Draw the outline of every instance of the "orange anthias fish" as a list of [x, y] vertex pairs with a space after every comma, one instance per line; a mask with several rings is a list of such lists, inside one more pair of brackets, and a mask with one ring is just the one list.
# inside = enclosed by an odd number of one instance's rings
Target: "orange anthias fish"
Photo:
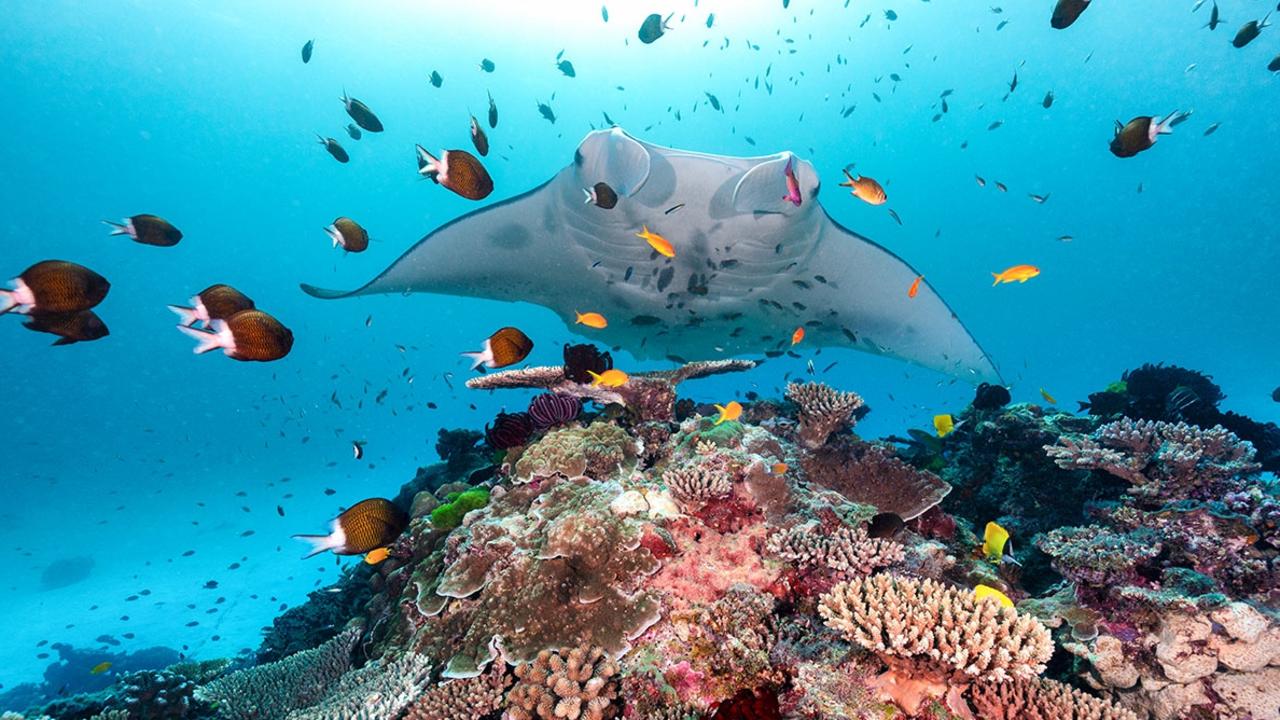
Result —
[[363, 560], [366, 564], [372, 565], [376, 565], [386, 560], [390, 554], [390, 548], [386, 547], [382, 547], [373, 550], [366, 554]]
[[606, 387], [619, 387], [625, 384], [629, 379], [628, 375], [623, 371], [616, 369], [609, 369], [602, 373], [598, 373], [591, 371], [587, 371], [593, 380], [591, 384]]
[[605, 317], [599, 313], [591, 312], [583, 313], [575, 311], [576, 318], [574, 324], [582, 324], [595, 329], [603, 329], [607, 327], [608, 323]]
[[914, 298], [917, 296], [923, 277], [922, 275], [916, 277], [910, 286], [907, 292], [907, 296], [910, 298]]
[[850, 187], [852, 195], [871, 205], [880, 205], [886, 202], [887, 196], [882, 186], [875, 179], [865, 176], [854, 177], [845, 169], [846, 182], [839, 183], [841, 187]]
[[675, 257], [675, 250], [672, 244], [661, 235], [651, 232], [646, 226], [642, 226], [642, 232], [634, 234], [638, 237], [646, 240], [653, 249], [660, 254], [666, 257], [671, 258]]
[[994, 279], [993, 286], [1005, 283], [1010, 283], [1015, 282], [1024, 283], [1028, 280], [1037, 276], [1040, 274], [1040, 269], [1035, 266], [1023, 264], [1012, 266], [999, 273], [992, 273]]
[[736, 401], [732, 401], [725, 405], [721, 405], [717, 404], [713, 406], [721, 413], [714, 424], [718, 425], [724, 422], [737, 420], [741, 415], [743, 408], [741, 404]]
[[791, 337], [791, 345], [793, 346], [799, 343], [804, 339], [805, 335], [805, 330], [802, 326], [796, 328]]

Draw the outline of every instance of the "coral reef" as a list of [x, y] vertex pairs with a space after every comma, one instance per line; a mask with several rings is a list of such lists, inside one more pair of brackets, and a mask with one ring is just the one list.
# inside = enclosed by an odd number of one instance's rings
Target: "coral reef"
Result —
[[891, 448], [880, 444], [844, 442], [831, 444], [805, 456], [801, 465], [809, 482], [837, 491], [851, 501], [875, 507], [884, 512], [892, 512], [907, 520], [915, 519], [941, 502], [951, 490], [951, 486], [932, 473], [916, 469], [896, 456]]
[[[912, 430], [910, 439], [868, 443], [847, 431], [867, 409], [859, 396], [817, 384], [790, 384], [786, 403], [745, 392], [740, 417], [716, 424], [714, 408], [674, 394], [683, 379], [749, 368], [745, 362], [691, 363], [669, 372], [637, 373], [617, 389], [591, 385], [584, 379], [613, 365], [609, 354], [586, 344], [565, 347], [565, 366], [502, 371], [471, 379], [471, 388], [542, 388], [525, 413], [503, 414], [488, 426], [486, 447], [475, 432], [450, 431], [439, 436], [442, 461], [403, 486], [395, 503], [412, 511], [410, 526], [376, 567], [355, 562], [337, 583], [280, 618], [259, 652], [258, 665], [222, 675], [222, 668], [140, 674], [98, 695], [65, 699], [48, 714], [73, 718], [197, 717], [214, 709], [223, 718], [462, 720], [709, 720], [713, 719], [877, 720], [1257, 720], [1280, 717], [1280, 501], [1246, 438], [1226, 424], [1198, 424], [1220, 399], [1207, 379], [1160, 367], [1136, 370], [1085, 418], [1010, 403], [1007, 388], [985, 386], [947, 437]], [[995, 559], [975, 530], [995, 519], [1015, 538]], [[165, 693], [159, 715], [132, 712]], [[1131, 418], [1120, 410], [1155, 412], [1157, 396], [1163, 417]], [[1112, 402], [1120, 409], [1104, 420], [1100, 407]], [[582, 415], [584, 399], [606, 407]]]
[[799, 440], [804, 447], [812, 450], [823, 446], [832, 432], [854, 421], [854, 413], [865, 405], [862, 398], [857, 393], [837, 391], [822, 383], [790, 383], [786, 390], [786, 397], [799, 408]]
[[524, 450], [514, 467], [515, 478], [522, 483], [556, 476], [571, 477], [586, 475], [599, 479], [608, 478], [625, 464], [636, 460], [637, 447], [625, 430], [608, 421], [597, 421], [585, 427], [567, 427], [553, 430]]
[[570, 649], [566, 646], [556, 651], [542, 650], [531, 662], [519, 664], [515, 669], [517, 681], [507, 696], [506, 720], [601, 720], [617, 716], [616, 700], [618, 695], [618, 666], [602, 648], [584, 645]]
[[871, 684], [885, 697], [913, 715], [928, 701], [948, 697], [948, 704], [955, 708], [955, 693], [976, 680], [1028, 679], [1042, 673], [1054, 649], [1048, 630], [1036, 620], [987, 599], [977, 599], [974, 593], [927, 580], [918, 580], [881, 574], [841, 583], [821, 599], [819, 609], [828, 626], [845, 634], [849, 640], [875, 653], [890, 668]]
[[993, 683], [978, 683], [971, 692], [972, 703], [983, 720], [1138, 720], [1134, 713], [1055, 681], [1037, 679], [1033, 680], [1011, 680]]
[[451, 680], [429, 687], [408, 709], [403, 720], [480, 720], [505, 708], [507, 691], [513, 681], [504, 664], [494, 664], [486, 673], [471, 678]]
[[231, 720], [258, 720], [262, 718], [284, 718], [297, 709], [308, 708], [328, 696], [352, 667], [352, 650], [360, 637], [361, 627], [355, 624], [316, 648], [296, 653], [278, 661], [241, 670], [203, 685], [196, 692], [197, 699], [217, 705], [221, 717]]

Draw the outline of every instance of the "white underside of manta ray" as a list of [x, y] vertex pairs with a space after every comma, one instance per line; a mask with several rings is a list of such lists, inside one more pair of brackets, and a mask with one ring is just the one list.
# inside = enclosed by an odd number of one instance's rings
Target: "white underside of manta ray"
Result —
[[[636, 139], [617, 127], [587, 134], [571, 164], [534, 190], [461, 216], [430, 233], [364, 287], [346, 293], [302, 285], [307, 294], [326, 299], [385, 293], [427, 292], [536, 303], [559, 313], [571, 330], [599, 342], [620, 346], [638, 358], [709, 359], [787, 350], [794, 328], [805, 327], [804, 347], [841, 346], [897, 358], [975, 382], [1000, 382], [993, 362], [933, 288], [922, 282], [914, 299], [906, 291], [919, 273], [888, 250], [834, 222], [817, 201], [819, 181], [812, 164], [788, 153], [752, 158], [718, 156], [655, 146]], [[583, 189], [605, 181], [620, 197], [613, 210], [583, 203]], [[662, 257], [635, 234], [644, 226], [666, 238], [675, 247], [675, 258]], [[801, 207], [786, 201], [785, 165], [790, 158], [802, 193]], [[610, 322], [604, 331], [573, 325], [575, 311], [602, 313]]]

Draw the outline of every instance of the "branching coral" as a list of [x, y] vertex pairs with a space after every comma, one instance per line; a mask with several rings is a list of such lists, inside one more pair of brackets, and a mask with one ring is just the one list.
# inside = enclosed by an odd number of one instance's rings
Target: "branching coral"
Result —
[[988, 683], [979, 683], [973, 686], [970, 697], [982, 720], [1137, 720], [1137, 716], [1131, 711], [1058, 682], [1045, 679], [1027, 679]]
[[840, 427], [854, 422], [854, 412], [864, 405], [863, 399], [857, 393], [837, 391], [822, 383], [790, 383], [786, 391], [786, 397], [798, 406], [799, 414], [799, 439], [806, 448], [816, 449], [825, 444], [830, 434]]
[[1090, 437], [1062, 437], [1058, 444], [1045, 446], [1045, 451], [1061, 467], [1068, 469], [1104, 470], [1131, 483], [1130, 493], [1137, 499], [1158, 503], [1169, 500], [1197, 499], [1202, 500], [1216, 499], [1247, 484], [1248, 476], [1259, 471], [1252, 446], [1221, 426], [1205, 429], [1183, 423], [1169, 423], [1161, 421], [1137, 421], [1125, 418], [1102, 426]]
[[1133, 582], [1137, 577], [1135, 569], [1160, 554], [1162, 546], [1155, 534], [1150, 532], [1122, 534], [1095, 525], [1075, 528], [1060, 528], [1037, 538], [1036, 545], [1051, 558], [1054, 569], [1067, 578], [1086, 586], [1112, 587]]
[[808, 455], [803, 459], [802, 467], [809, 481], [835, 491], [855, 502], [873, 506], [884, 512], [892, 512], [909, 521], [921, 515], [941, 502], [951, 490], [951, 486], [930, 472], [919, 470], [894, 456], [892, 449], [879, 444], [857, 443], [848, 448], [831, 446], [825, 447]]
[[572, 649], [565, 647], [556, 651], [544, 650], [531, 662], [518, 665], [515, 670], [518, 681], [507, 696], [508, 706], [504, 720], [602, 720], [617, 716], [618, 666], [602, 648], [584, 645]]
[[117, 696], [113, 703], [121, 705], [131, 720], [162, 720], [166, 718], [185, 718], [193, 709], [196, 682], [171, 670], [143, 671], [124, 676], [117, 684]]
[[789, 528], [770, 537], [767, 547], [771, 553], [807, 570], [824, 569], [843, 574], [866, 575], [877, 569], [890, 566], [902, 561], [905, 556], [905, 546], [892, 540], [869, 538], [864, 527], [852, 528], [844, 526], [827, 531], [816, 521]]
[[511, 683], [511, 678], [504, 663], [495, 663], [485, 674], [470, 678], [447, 681], [429, 688], [408, 710], [403, 720], [479, 720], [503, 708], [507, 691]]
[[344, 675], [324, 699], [312, 706], [295, 710], [285, 716], [285, 720], [381, 720], [398, 717], [402, 711], [422, 693], [429, 683], [432, 663], [427, 656], [410, 653], [390, 662], [379, 660]]
[[361, 627], [356, 624], [316, 648], [300, 652], [275, 662], [242, 670], [204, 685], [196, 693], [197, 698], [217, 704], [221, 716], [233, 720], [259, 720], [263, 718], [283, 718], [296, 708], [309, 707], [329, 695], [341, 678], [351, 667], [351, 652], [361, 633]]
[[697, 464], [670, 469], [663, 473], [662, 478], [667, 487], [676, 498], [686, 502], [699, 502], [727, 496], [732, 492], [733, 484], [731, 475], [723, 470], [704, 464]]
[[519, 482], [560, 475], [566, 477], [586, 475], [599, 479], [605, 479], [626, 463], [634, 461], [637, 453], [636, 445], [625, 430], [610, 422], [598, 421], [586, 427], [568, 427], [550, 431], [541, 439], [526, 449], [515, 465], [515, 475]]
[[949, 704], [954, 703], [954, 690], [973, 681], [1033, 677], [1043, 671], [1054, 647], [1047, 629], [1034, 619], [989, 599], [978, 600], [972, 591], [946, 586], [931, 580], [918, 580], [881, 574], [841, 583], [821, 599], [819, 610], [828, 627], [844, 633], [848, 639], [878, 655], [889, 667], [872, 685], [909, 714], [915, 714], [926, 700], [942, 698], [950, 693]]

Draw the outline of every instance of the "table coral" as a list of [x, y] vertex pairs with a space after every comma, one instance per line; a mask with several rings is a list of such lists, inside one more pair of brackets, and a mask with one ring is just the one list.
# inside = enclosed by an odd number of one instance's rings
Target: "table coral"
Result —
[[873, 506], [884, 512], [893, 512], [909, 522], [943, 501], [952, 487], [932, 473], [916, 469], [895, 456], [892, 449], [883, 445], [868, 443], [850, 443], [841, 445], [833, 444], [805, 456], [802, 465], [806, 479], [810, 482], [835, 490], [854, 502]]

